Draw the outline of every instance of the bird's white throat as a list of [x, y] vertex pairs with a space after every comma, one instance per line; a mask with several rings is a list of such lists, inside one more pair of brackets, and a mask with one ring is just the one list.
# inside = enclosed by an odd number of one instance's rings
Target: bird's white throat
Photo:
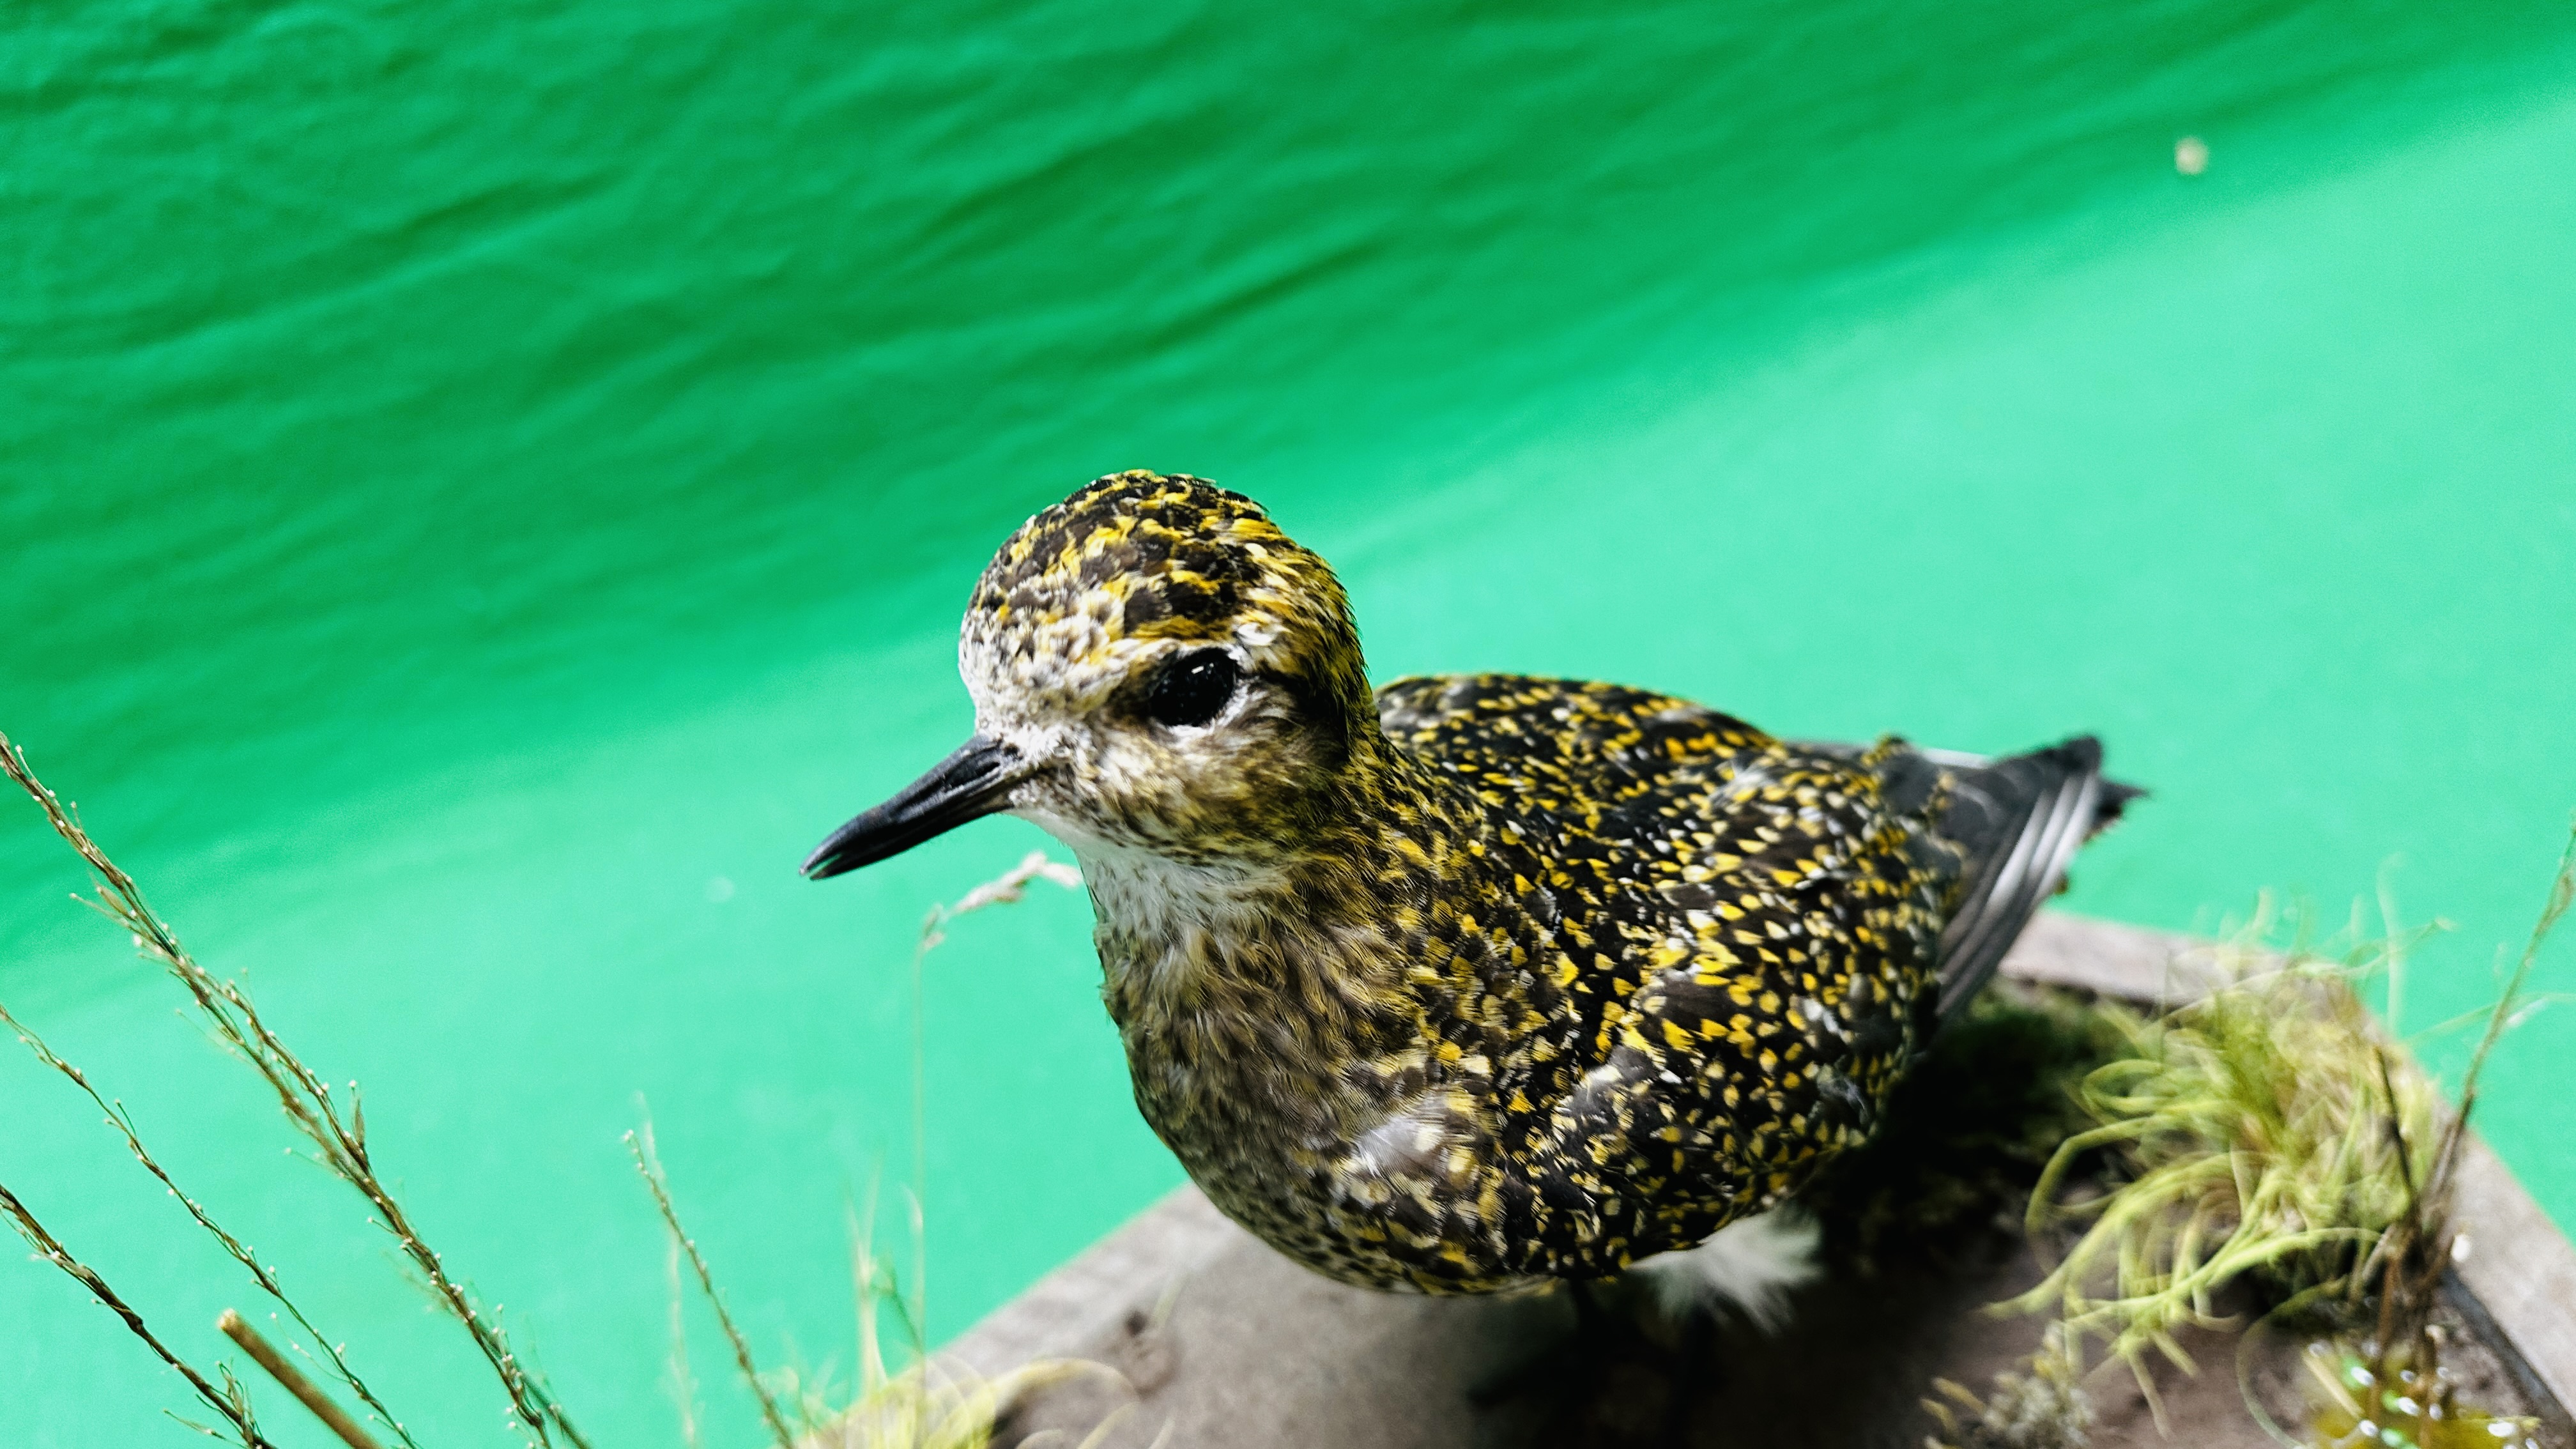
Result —
[[1205, 863], [1177, 861], [1158, 852], [1062, 828], [1058, 822], [1042, 821], [1077, 857], [1101, 927], [1129, 941], [1136, 954], [1133, 960], [1103, 959], [1109, 971], [1141, 969], [1154, 973], [1156, 987], [1180, 987], [1222, 953], [1227, 941], [1259, 933], [1263, 916], [1277, 909], [1284, 876], [1280, 867], [1232, 861]]

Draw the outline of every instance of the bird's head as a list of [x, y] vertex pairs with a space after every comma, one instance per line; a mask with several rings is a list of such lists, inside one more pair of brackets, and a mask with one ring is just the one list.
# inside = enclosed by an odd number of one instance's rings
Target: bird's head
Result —
[[1191, 477], [1138, 471], [1103, 477], [1032, 518], [1004, 543], [976, 585], [960, 635], [960, 671], [976, 705], [976, 734], [925, 776], [833, 833], [804, 865], [816, 880], [870, 864], [987, 813], [1008, 812], [1036, 822], [1086, 855], [1139, 850], [1197, 865], [1255, 853], [1323, 825], [1336, 777], [1377, 728], [1362, 655], [1343, 591], [1322, 559], [1290, 540], [1252, 500]]

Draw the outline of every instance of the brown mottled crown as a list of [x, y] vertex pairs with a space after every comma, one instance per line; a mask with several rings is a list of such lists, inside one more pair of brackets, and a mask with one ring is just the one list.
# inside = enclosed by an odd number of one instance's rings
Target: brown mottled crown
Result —
[[1369, 710], [1365, 671], [1343, 591], [1323, 560], [1288, 538], [1253, 500], [1197, 478], [1138, 470], [1102, 477], [1030, 519], [1002, 545], [975, 588], [961, 638], [961, 659], [973, 684], [1041, 696], [1063, 706], [1083, 708], [1115, 685], [1135, 656], [1171, 647], [1166, 641], [1231, 644], [1253, 668], [1299, 682], [1317, 703]]
[[1294, 548], [1253, 500], [1192, 477], [1133, 471], [1100, 478], [1032, 518], [1004, 544], [978, 583], [973, 608], [996, 623], [1066, 612], [1085, 591], [1103, 590], [1121, 606], [1102, 622], [1113, 636], [1202, 638], [1220, 632], [1242, 603], [1243, 586], [1259, 564], [1245, 557], [1246, 543]]

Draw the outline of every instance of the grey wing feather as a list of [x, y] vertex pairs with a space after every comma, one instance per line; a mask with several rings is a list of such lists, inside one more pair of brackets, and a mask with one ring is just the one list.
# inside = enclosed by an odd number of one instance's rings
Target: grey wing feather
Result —
[[2074, 855], [2091, 836], [2118, 819], [2126, 802], [2144, 792], [2102, 778], [2100, 741], [2085, 735], [2039, 751], [1990, 762], [1941, 752], [1925, 754], [1950, 772], [1951, 798], [1934, 829], [1962, 849], [1967, 862], [1965, 890], [1939, 941], [1940, 1016], [1946, 1020], [1980, 990], [2040, 905], [2060, 888]]
[[[1934, 824], [1935, 833], [1959, 850], [1964, 866], [1962, 896], [1936, 945], [1940, 986], [1937, 1015], [1945, 1021], [1982, 989], [2040, 905], [2061, 886], [2073, 857], [2086, 841], [2119, 818], [2125, 804], [2145, 791], [2101, 777], [2102, 748], [2094, 736], [2081, 736], [2049, 748], [2005, 759], [1910, 746], [1879, 766], [1884, 797], [1893, 808], [1909, 812], [1929, 804], [1946, 778], [1949, 800]], [[1857, 762], [1867, 753], [1860, 745], [1809, 742], [1805, 747]]]

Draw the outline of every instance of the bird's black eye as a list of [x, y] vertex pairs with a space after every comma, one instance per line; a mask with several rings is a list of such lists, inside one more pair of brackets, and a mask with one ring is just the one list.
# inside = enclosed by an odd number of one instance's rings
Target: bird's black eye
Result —
[[1146, 713], [1156, 722], [1169, 727], [1202, 726], [1215, 719], [1232, 697], [1240, 681], [1240, 671], [1232, 657], [1220, 649], [1205, 649], [1178, 656], [1167, 663], [1156, 677], [1146, 701]]

